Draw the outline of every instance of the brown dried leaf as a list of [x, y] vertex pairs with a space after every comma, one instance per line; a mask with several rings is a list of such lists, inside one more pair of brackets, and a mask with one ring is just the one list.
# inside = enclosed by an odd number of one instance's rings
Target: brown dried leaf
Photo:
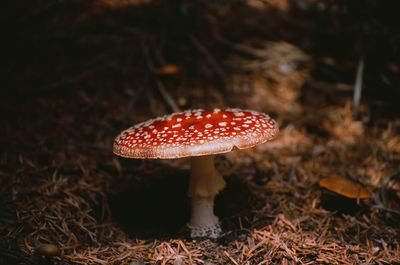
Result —
[[371, 194], [367, 189], [363, 187], [358, 183], [348, 179], [348, 178], [338, 175], [331, 175], [329, 176], [324, 178], [320, 180], [319, 185], [329, 190], [344, 196], [347, 197], [357, 199], [355, 198], [360, 198], [362, 199], [367, 198], [371, 198]]
[[181, 72], [181, 68], [179, 66], [171, 64], [167, 64], [165, 65], [160, 67], [155, 70], [155, 73], [161, 75], [170, 75], [177, 74]]

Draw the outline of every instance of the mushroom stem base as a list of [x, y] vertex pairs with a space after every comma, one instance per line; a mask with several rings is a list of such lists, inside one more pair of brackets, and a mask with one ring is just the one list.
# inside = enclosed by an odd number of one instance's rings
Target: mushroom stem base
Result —
[[217, 224], [211, 227], [196, 227], [192, 226], [189, 224], [187, 224], [187, 226], [190, 230], [190, 237], [193, 238], [209, 238], [216, 239], [221, 235], [222, 231], [221, 227], [219, 223], [217, 223]]
[[214, 201], [214, 197], [201, 197], [195, 196], [197, 197], [192, 198], [192, 212], [191, 219], [187, 226], [190, 228], [192, 238], [196, 237], [200, 237], [217, 238], [221, 234], [222, 230], [219, 224], [218, 216], [217, 218], [213, 212]]
[[222, 231], [218, 219], [214, 214], [214, 199], [218, 192], [224, 188], [226, 184], [223, 178], [215, 168], [214, 163], [213, 156], [202, 156], [198, 157], [192, 157], [191, 164], [191, 172], [188, 195], [192, 200], [192, 212], [190, 222], [187, 224], [191, 231], [191, 237], [202, 237], [217, 238]]

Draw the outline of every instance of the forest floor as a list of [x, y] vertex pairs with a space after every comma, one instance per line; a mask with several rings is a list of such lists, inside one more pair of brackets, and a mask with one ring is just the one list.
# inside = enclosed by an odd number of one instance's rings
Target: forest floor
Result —
[[[302, 264], [400, 264], [400, 108], [398, 104], [400, 79], [399, 34], [390, 27], [390, 8], [366, 5], [366, 13], [374, 15], [374, 23], [330, 1], [279, 1], [205, 4], [200, 2], [168, 1], [38, 1], [21, 1], [4, 16], [9, 22], [4, 60], [6, 77], [0, 96], [0, 264], [7, 264]], [[254, 148], [216, 155], [216, 166], [227, 182], [227, 187], [217, 196], [215, 212], [220, 218], [224, 234], [217, 240], [189, 238], [185, 227], [190, 211], [190, 203], [186, 195], [189, 171], [189, 160], [139, 160], [118, 158], [112, 152], [113, 140], [120, 131], [145, 120], [170, 113], [175, 109], [216, 108], [224, 109], [230, 107], [252, 109], [267, 113], [277, 121], [280, 127], [279, 138]], [[353, 181], [344, 188], [363, 187], [373, 195], [369, 198], [350, 199], [319, 186], [320, 179], [330, 176], [341, 176]], [[353, 91], [360, 59], [364, 57], [363, 90], [356, 118], [354, 114]], [[53, 258], [43, 250], [43, 243], [58, 247]]]

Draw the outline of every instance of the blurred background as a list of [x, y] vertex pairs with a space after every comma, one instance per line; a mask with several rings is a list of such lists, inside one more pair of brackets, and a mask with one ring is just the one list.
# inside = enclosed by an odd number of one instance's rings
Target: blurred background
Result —
[[[8, 3], [2, 10], [3, 39], [1, 43], [3, 74], [0, 98], [0, 261], [35, 263], [38, 245], [45, 243], [56, 244], [65, 256], [53, 262], [80, 263], [128, 264], [134, 261], [175, 263], [178, 257], [188, 255], [220, 265], [234, 260], [256, 264], [267, 258], [273, 261], [321, 260], [331, 264], [349, 243], [356, 256], [346, 256], [342, 261], [353, 263], [366, 262], [380, 253], [381, 262], [398, 262], [399, 244], [400, 182], [397, 174], [400, 170], [400, 32], [396, 1], [271, 0], [165, 1], [137, 0], [21, 0]], [[219, 198], [221, 206], [216, 209], [229, 236], [220, 242], [203, 245], [187, 242], [188, 253], [184, 251], [175, 235], [185, 237], [181, 229], [188, 217], [189, 206], [185, 193], [187, 183], [188, 161], [148, 161], [116, 159], [111, 151], [114, 137], [122, 130], [145, 120], [177, 111], [198, 108], [224, 108], [229, 107], [252, 109], [270, 114], [281, 126], [280, 138], [260, 147], [216, 157], [217, 167], [227, 178], [230, 186]], [[318, 185], [321, 178], [333, 174], [346, 175], [370, 190], [375, 197], [361, 203], [336, 201]], [[271, 235], [279, 234], [290, 246], [268, 252], [274, 240], [258, 245], [266, 249], [245, 259], [237, 253], [262, 241], [260, 234], [267, 225]], [[326, 235], [327, 241], [340, 247], [329, 249], [312, 231]], [[167, 259], [168, 246], [182, 251]], [[304, 242], [318, 249], [320, 254], [310, 253]], [[307, 235], [301, 238], [293, 237], [301, 230]], [[297, 246], [297, 255], [286, 251]], [[281, 234], [289, 230], [294, 234]]]

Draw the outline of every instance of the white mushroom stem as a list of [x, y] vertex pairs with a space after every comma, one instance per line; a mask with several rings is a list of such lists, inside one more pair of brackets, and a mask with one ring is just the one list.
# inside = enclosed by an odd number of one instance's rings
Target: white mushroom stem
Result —
[[187, 226], [191, 229], [191, 237], [206, 237], [217, 238], [222, 231], [220, 227], [218, 218], [214, 214], [214, 197], [227, 185], [220, 173], [214, 168], [214, 158], [211, 154], [207, 156], [199, 156], [191, 158], [191, 171], [188, 195], [192, 201], [192, 212], [190, 221]]

